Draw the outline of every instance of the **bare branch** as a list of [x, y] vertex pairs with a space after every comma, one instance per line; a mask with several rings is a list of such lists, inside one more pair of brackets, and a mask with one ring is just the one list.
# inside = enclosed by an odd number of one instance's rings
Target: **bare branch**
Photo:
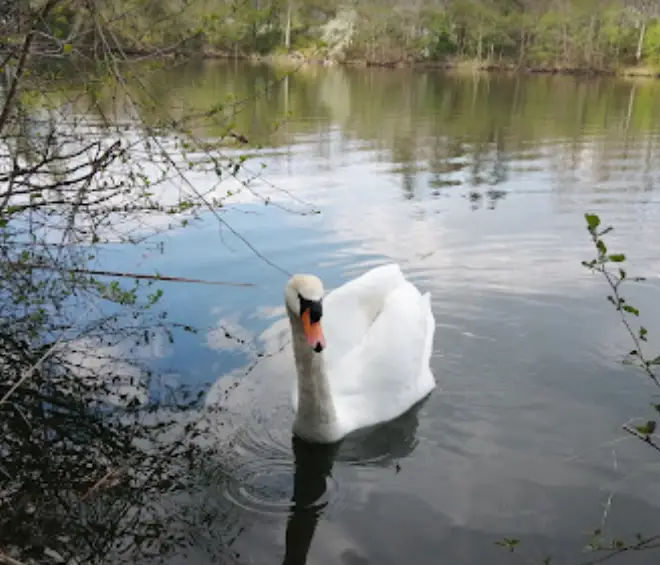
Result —
[[12, 265], [15, 269], [32, 270], [56, 270], [71, 273], [112, 277], [138, 279], [160, 281], [165, 281], [191, 283], [196, 283], [208, 285], [233, 286], [238, 287], [255, 287], [255, 283], [223, 281], [210, 281], [199, 279], [195, 279], [162, 275], [153, 275], [124, 272], [84, 269], [80, 268], [70, 269], [63, 268], [50, 265], [44, 265], [25, 263], [13, 263]]

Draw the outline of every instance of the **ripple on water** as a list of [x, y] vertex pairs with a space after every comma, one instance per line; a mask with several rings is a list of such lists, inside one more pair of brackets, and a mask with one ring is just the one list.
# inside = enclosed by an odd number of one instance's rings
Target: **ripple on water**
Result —
[[322, 463], [324, 446], [304, 445], [298, 448], [298, 465], [295, 465], [290, 433], [286, 434], [283, 427], [267, 427], [256, 422], [242, 428], [237, 434], [233, 442], [233, 447], [238, 457], [232, 469], [232, 479], [227, 484], [224, 495], [231, 503], [249, 512], [260, 515], [285, 515], [293, 510], [294, 483], [297, 483], [295, 491], [304, 493], [305, 499], [296, 502], [325, 509], [325, 513], [339, 509], [346, 496], [345, 489], [341, 489], [338, 481], [331, 473], [333, 460], [328, 456], [327, 466]]
[[233, 504], [245, 510], [259, 514], [279, 515], [289, 513], [292, 495], [291, 480], [293, 466], [289, 462], [270, 459], [258, 462], [254, 464], [241, 466], [236, 471], [237, 475], [227, 485], [225, 492], [226, 498]]

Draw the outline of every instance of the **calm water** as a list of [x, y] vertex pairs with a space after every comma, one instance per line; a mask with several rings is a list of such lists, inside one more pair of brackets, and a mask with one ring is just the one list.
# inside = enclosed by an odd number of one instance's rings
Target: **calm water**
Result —
[[[236, 107], [234, 129], [250, 138], [248, 172], [263, 174], [249, 186], [271, 203], [267, 206], [247, 188], [239, 191], [223, 218], [274, 264], [289, 272], [315, 272], [332, 288], [374, 266], [395, 260], [422, 291], [431, 291], [437, 325], [432, 364], [439, 388], [416, 411], [389, 425], [347, 440], [336, 451], [297, 444], [294, 466], [289, 397], [295, 378], [282, 299], [286, 275], [255, 255], [213, 217], [163, 238], [164, 251], [109, 255], [104, 266], [204, 279], [254, 282], [255, 288], [163, 284], [169, 315], [203, 330], [173, 343], [156, 344], [151, 362], [180, 382], [213, 385], [206, 404], [225, 407], [222, 423], [231, 439], [226, 458], [217, 465], [230, 471], [194, 500], [197, 519], [181, 515], [195, 549], [171, 562], [207, 564], [224, 552], [224, 531], [234, 531], [228, 558], [237, 563], [282, 563], [286, 549], [291, 563], [324, 564], [498, 564], [516, 560], [493, 543], [504, 536], [521, 538], [526, 556], [558, 555], [579, 563], [590, 531], [602, 525], [622, 536], [648, 530], [660, 514], [658, 459], [649, 448], [623, 435], [619, 426], [633, 416], [647, 417], [653, 390], [640, 373], [620, 363], [631, 344], [606, 297], [605, 281], [580, 266], [593, 255], [582, 214], [594, 211], [615, 228], [610, 247], [628, 253], [630, 270], [650, 278], [626, 293], [640, 307], [652, 348], [660, 353], [660, 159], [660, 84], [555, 77], [451, 76], [428, 72], [310, 68], [286, 78], [264, 67], [209, 64], [191, 65], [153, 77], [160, 104], [174, 115], [235, 96], [239, 101], [258, 95]], [[196, 132], [212, 139], [222, 128], [210, 122]], [[289, 513], [294, 487], [298, 501], [317, 505]], [[198, 189], [211, 189], [216, 178], [195, 175]], [[656, 562], [649, 554], [625, 558], [626, 563]]]

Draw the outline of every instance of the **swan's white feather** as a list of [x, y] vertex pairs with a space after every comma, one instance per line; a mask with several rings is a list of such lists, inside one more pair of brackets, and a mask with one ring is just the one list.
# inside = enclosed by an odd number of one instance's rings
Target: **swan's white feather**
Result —
[[[355, 430], [391, 420], [402, 414], [431, 392], [436, 384], [429, 363], [432, 352], [435, 324], [429, 293], [422, 295], [416, 287], [405, 279], [398, 265], [388, 264], [373, 269], [330, 292], [324, 300], [323, 328], [327, 345], [324, 351], [326, 370], [337, 418], [337, 435], [342, 437]], [[297, 412], [297, 390], [294, 386], [293, 407]]]

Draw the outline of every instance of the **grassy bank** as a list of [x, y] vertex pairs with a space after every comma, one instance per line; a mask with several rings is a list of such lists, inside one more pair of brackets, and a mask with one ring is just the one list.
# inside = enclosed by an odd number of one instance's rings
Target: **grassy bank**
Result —
[[210, 49], [206, 49], [199, 53], [184, 51], [177, 53], [178, 57], [199, 57], [207, 59], [240, 60], [271, 64], [277, 66], [295, 68], [302, 65], [343, 66], [370, 68], [380, 68], [401, 69], [405, 68], [424, 69], [434, 69], [461, 72], [491, 72], [537, 74], [551, 74], [581, 76], [608, 76], [660, 78], [660, 68], [649, 65], [608, 67], [577, 67], [553, 65], [543, 65], [515, 62], [508, 60], [482, 60], [453, 57], [437, 60], [394, 59], [396, 60], [332, 58], [317, 54], [297, 51], [290, 54], [278, 53], [265, 55], [253, 53], [235, 53]]

